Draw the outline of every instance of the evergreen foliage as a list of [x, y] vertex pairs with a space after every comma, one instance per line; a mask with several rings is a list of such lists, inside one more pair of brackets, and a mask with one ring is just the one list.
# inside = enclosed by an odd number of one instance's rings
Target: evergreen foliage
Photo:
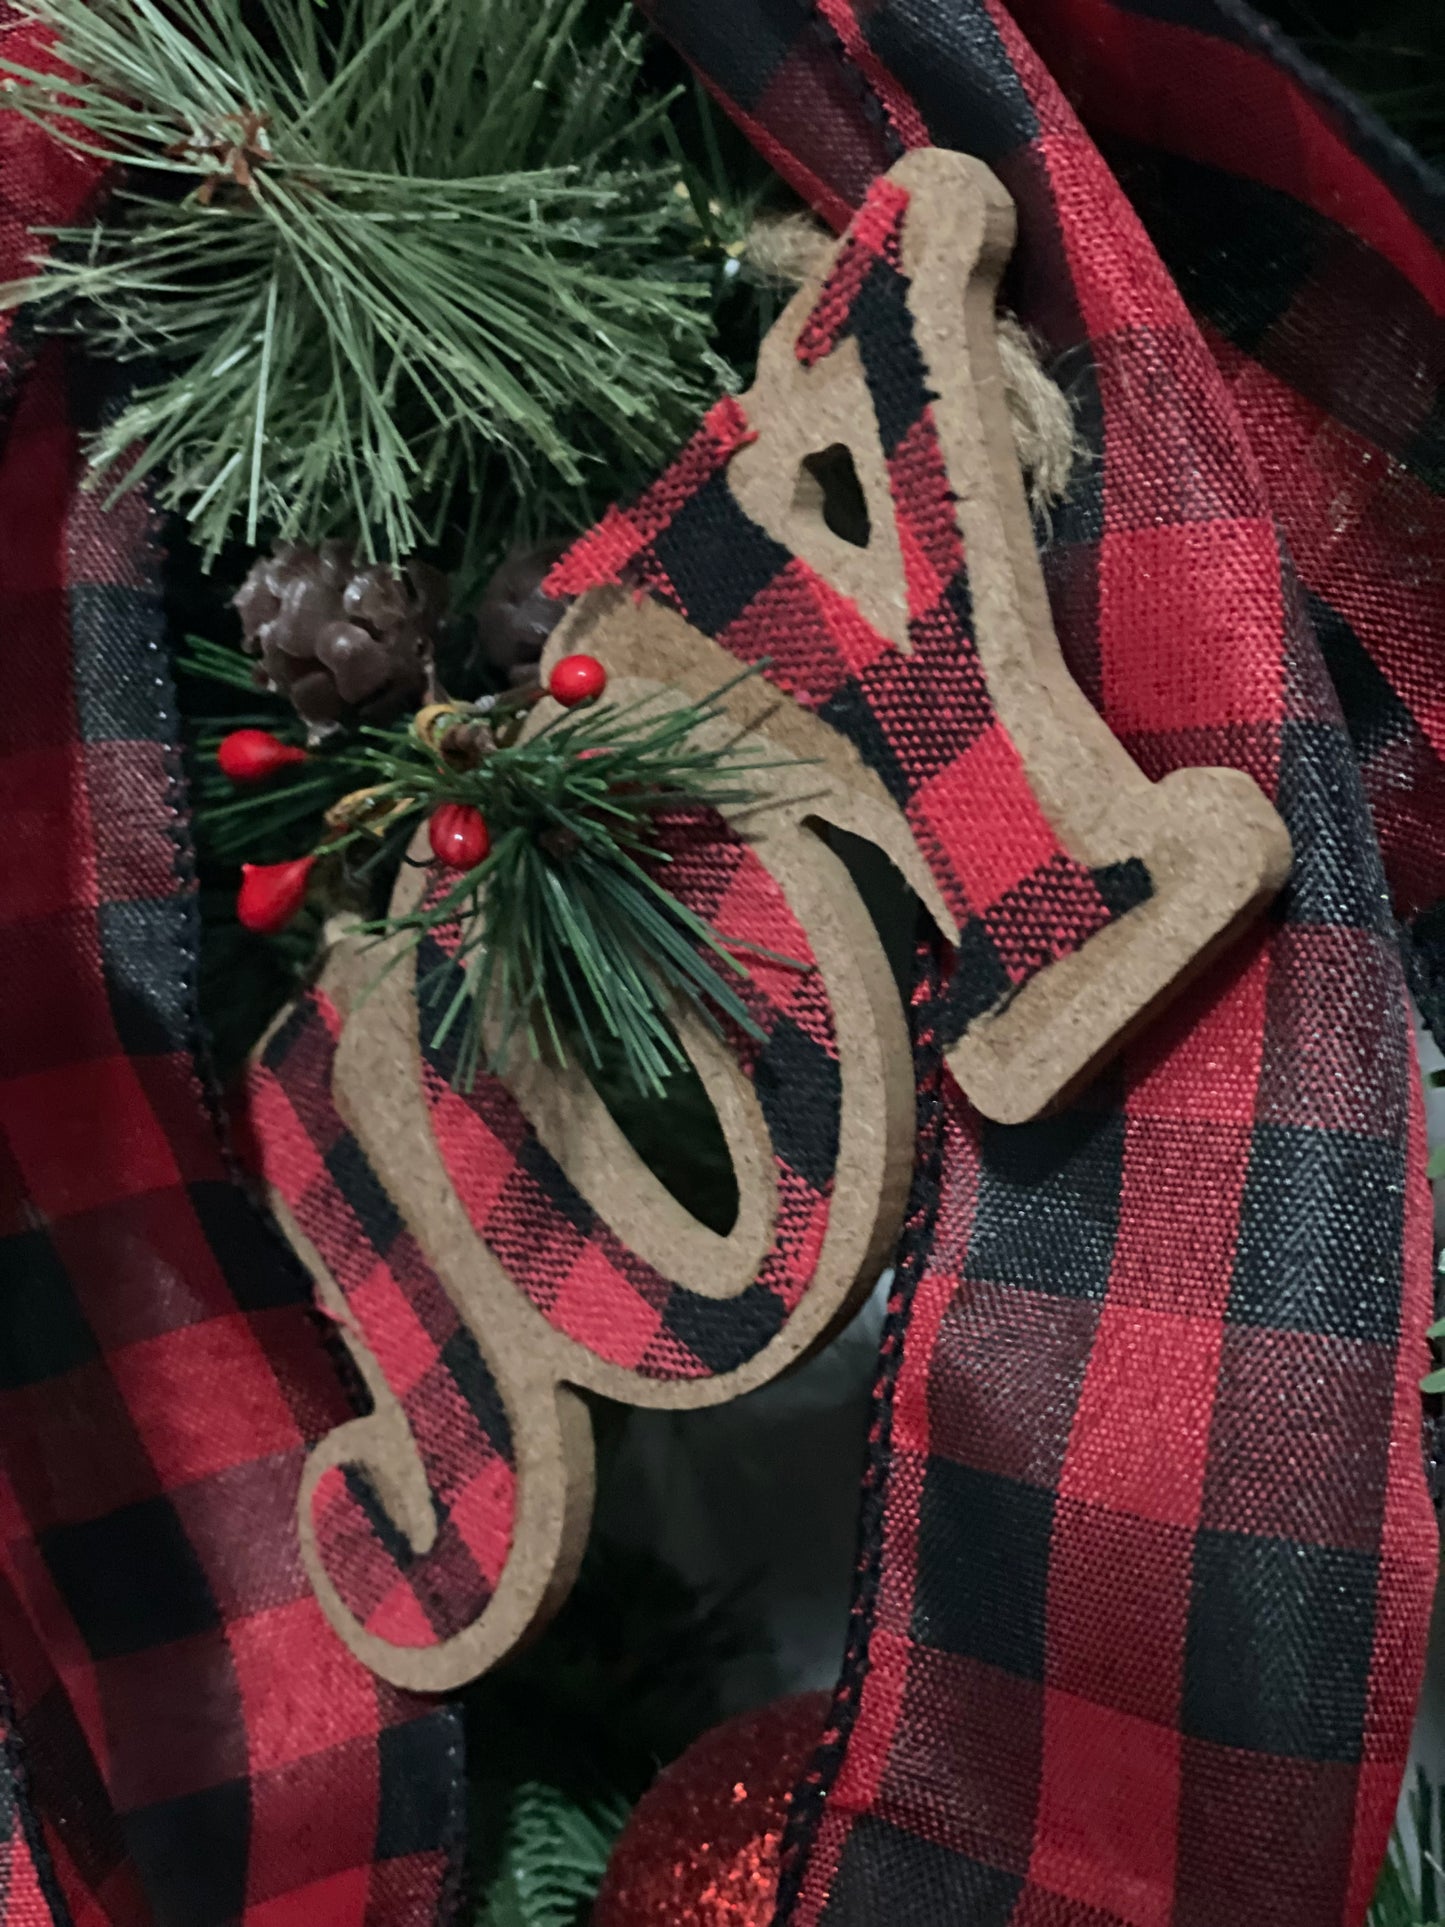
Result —
[[0, 306], [31, 302], [43, 323], [81, 331], [100, 355], [136, 367], [136, 392], [93, 442], [92, 462], [122, 490], [150, 477], [162, 503], [186, 513], [204, 554], [214, 557], [227, 537], [350, 535], [365, 554], [397, 559], [442, 536], [449, 518], [487, 519], [494, 499], [526, 488], [560, 527], [576, 525], [636, 467], [661, 460], [729, 377], [711, 345], [716, 277], [735, 241], [724, 207], [681, 162], [667, 97], [641, 82], [642, 42], [626, 11], [578, 0], [352, 0], [330, 8], [299, 0], [28, 0], [31, 15], [53, 32], [64, 75], [4, 62], [6, 107], [43, 122], [63, 141], [122, 163], [119, 185], [93, 226], [63, 231], [35, 276], [0, 289]]
[[[376, 940], [401, 937], [412, 951], [430, 934], [454, 933], [455, 951], [445, 966], [419, 977], [418, 1000], [433, 1026], [433, 1048], [449, 1051], [459, 1087], [470, 1087], [480, 1067], [503, 1064], [515, 1046], [565, 1064], [575, 1048], [594, 1072], [614, 1063], [636, 1090], [660, 1097], [689, 1062], [672, 1025], [679, 1007], [694, 1010], [715, 1031], [724, 1019], [746, 1034], [758, 1034], [738, 989], [752, 945], [726, 940], [667, 888], [666, 821], [755, 804], [754, 778], [771, 765], [715, 731], [728, 685], [699, 703], [662, 692], [622, 704], [605, 701], [558, 714], [515, 742], [504, 720], [518, 711], [449, 704], [389, 729], [366, 728], [256, 789], [234, 789], [217, 769], [215, 752], [226, 729], [268, 721], [264, 714], [212, 720], [199, 728], [197, 791], [210, 848], [217, 856], [276, 860], [298, 854], [292, 839], [328, 811], [332, 824], [319, 848], [339, 868], [343, 899], [363, 904], [394, 877], [415, 832], [438, 806], [456, 802], [477, 808], [490, 830], [491, 849], [480, 863], [424, 897], [413, 913], [394, 918], [382, 909], [361, 927]], [[242, 657], [194, 637], [184, 667], [236, 689], [248, 671]], [[453, 731], [485, 735], [497, 733], [467, 756], [452, 753]]]
[[1445, 1823], [1440, 1792], [1421, 1769], [1409, 1800], [1410, 1828], [1396, 1827], [1368, 1918], [1367, 1927], [1445, 1927]]
[[477, 1927], [578, 1927], [600, 1886], [612, 1846], [628, 1815], [629, 1805], [620, 1795], [579, 1798], [549, 1784], [527, 1781], [513, 1795], [498, 1868], [477, 1918]]

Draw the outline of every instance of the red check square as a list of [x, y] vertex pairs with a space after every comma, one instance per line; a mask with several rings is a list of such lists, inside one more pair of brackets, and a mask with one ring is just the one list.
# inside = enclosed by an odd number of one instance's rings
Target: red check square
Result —
[[[1049, 1579], [1047, 1676], [1050, 1686], [1162, 1725], [1178, 1722], [1191, 1576], [1192, 1534], [1185, 1527], [1168, 1526], [1061, 1498], [1058, 1504]], [[1101, 1586], [1099, 1574], [1108, 1574], [1108, 1584]]]
[[[1273, 524], [1261, 519], [1187, 523], [1104, 535], [1099, 556], [1099, 621], [1113, 644], [1103, 655], [1105, 711], [1115, 732], [1228, 725], [1282, 714], [1284, 686], [1277, 640], [1283, 621], [1277, 534]], [[1217, 665], [1224, 658], [1236, 665], [1236, 674], [1221, 678]]]
[[32, 1198], [48, 1218], [55, 1219], [177, 1183], [179, 1176], [171, 1147], [144, 1098], [134, 1067], [126, 1058], [116, 1057], [18, 1078], [0, 1086], [0, 1128], [5, 1131]]
[[[1057, 853], [1058, 840], [1033, 797], [1018, 751], [997, 721], [917, 791], [909, 814], [940, 847], [966, 896], [966, 904], [949, 904], [957, 916], [981, 912]], [[988, 820], [980, 820], [980, 799], [991, 800]]]
[[1104, 1305], [1090, 1355], [1059, 1487], [1062, 1496], [1169, 1524], [1190, 1527], [1198, 1522], [1209, 1445], [1210, 1421], [1221, 1346], [1219, 1322], [1154, 1312], [1111, 1303]]
[[[343, 1743], [375, 1721], [377, 1683], [358, 1665], [325, 1622], [318, 1601], [309, 1593], [289, 1604], [231, 1623], [226, 1631], [244, 1708], [246, 1734], [252, 1771], [261, 1775]], [[302, 1662], [313, 1676], [315, 1689], [299, 1696], [294, 1689], [294, 1670]]]
[[1031, 1880], [1133, 1927], [1172, 1927], [1181, 1741], [1177, 1732], [1050, 1688], [1044, 1699], [1043, 1764], [1035, 1844], [1029, 1870]]
[[[110, 1367], [141, 1441], [167, 1491], [270, 1453], [288, 1452], [300, 1441], [295, 1421], [271, 1374], [265, 1370], [265, 1358], [245, 1316], [214, 1317], [126, 1347], [110, 1356]], [[214, 1387], [216, 1396], [200, 1399], [193, 1394], [197, 1385]]]
[[548, 1314], [549, 1321], [571, 1338], [609, 1362], [629, 1367], [640, 1363], [662, 1323], [661, 1315], [611, 1262], [597, 1245], [589, 1242], [572, 1265]]
[[357, 1283], [347, 1286], [346, 1296], [349, 1312], [394, 1394], [404, 1401], [435, 1363], [437, 1346], [405, 1294], [398, 1289], [395, 1275], [386, 1261], [377, 1259]]
[[[18, 750], [0, 759], [0, 819], [5, 825], [5, 836], [0, 842], [0, 927], [7, 928], [56, 916], [67, 909], [96, 906], [98, 891], [92, 824], [80, 778], [82, 752], [78, 746], [56, 746], [51, 748]], [[24, 1023], [24, 1012], [10, 1011], [8, 1021]], [[23, 939], [9, 936], [7, 946]]]

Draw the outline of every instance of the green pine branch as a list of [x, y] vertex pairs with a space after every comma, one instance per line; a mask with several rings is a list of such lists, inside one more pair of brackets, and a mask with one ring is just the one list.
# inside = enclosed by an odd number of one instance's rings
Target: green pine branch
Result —
[[619, 1794], [584, 1799], [547, 1784], [528, 1781], [513, 1792], [497, 1873], [492, 1878], [477, 1919], [477, 1927], [579, 1927], [601, 1884], [611, 1849], [629, 1813], [629, 1802]]
[[42, 122], [62, 141], [123, 163], [120, 186], [94, 226], [61, 232], [36, 275], [0, 289], [0, 306], [32, 303], [43, 322], [81, 331], [100, 354], [137, 365], [139, 387], [91, 447], [94, 467], [122, 489], [154, 476], [162, 503], [183, 511], [208, 557], [230, 536], [351, 534], [366, 552], [397, 558], [439, 538], [447, 521], [513, 489], [540, 488], [555, 498], [614, 495], [621, 475], [663, 458], [729, 375], [711, 348], [712, 297], [727, 241], [698, 220], [705, 199], [683, 181], [665, 99], [641, 85], [641, 41], [616, 12], [599, 28], [586, 0], [354, 0], [327, 10], [301, 0], [29, 0], [71, 72], [61, 77], [5, 61], [3, 108]]
[[673, 1026], [678, 1008], [692, 1009], [715, 1032], [726, 1022], [748, 1036], [760, 1035], [739, 990], [748, 973], [739, 953], [767, 954], [718, 932], [667, 887], [668, 856], [659, 820], [684, 812], [741, 810], [758, 802], [753, 778], [773, 763], [740, 752], [734, 737], [709, 735], [707, 726], [724, 719], [728, 685], [696, 704], [658, 694], [560, 713], [529, 736], [490, 750], [470, 767], [450, 758], [443, 737], [367, 730], [351, 767], [369, 775], [367, 813], [334, 847], [367, 863], [386, 861], [440, 803], [468, 803], [481, 813], [492, 839], [486, 859], [404, 916], [382, 916], [362, 928], [379, 941], [402, 938], [400, 957], [441, 932], [455, 933], [448, 961], [418, 977], [418, 1000], [432, 1022], [432, 1048], [450, 1057], [454, 1082], [467, 1089], [480, 1068], [505, 1065], [515, 1048], [565, 1064], [574, 1048], [592, 1068], [601, 1068], [614, 1044], [635, 1087], [660, 1097], [688, 1060]]
[[1445, 1824], [1445, 1811], [1440, 1792], [1420, 1769], [1409, 1799], [1410, 1819], [1409, 1833], [1396, 1826], [1368, 1918], [1367, 1927], [1445, 1927]]
[[[445, 964], [421, 971], [416, 992], [436, 1050], [449, 1059], [454, 1083], [468, 1089], [481, 1068], [503, 1066], [515, 1048], [565, 1065], [573, 1051], [610, 1089], [676, 1097], [692, 1068], [674, 1029], [678, 1009], [690, 1009], [712, 1028], [759, 1035], [742, 994], [748, 954], [788, 962], [717, 931], [669, 889], [665, 822], [683, 812], [743, 810], [757, 804], [756, 777], [774, 765], [709, 727], [723, 721], [729, 684], [698, 703], [665, 694], [562, 711], [522, 740], [509, 740], [518, 711], [457, 705], [441, 727], [419, 732], [416, 719], [384, 729], [367, 728], [253, 788], [231, 785], [215, 756], [224, 734], [249, 724], [298, 742], [301, 726], [264, 710], [196, 720], [196, 820], [207, 857], [220, 864], [286, 860], [315, 847], [325, 861], [332, 897], [363, 903], [388, 889], [418, 828], [444, 803], [467, 804], [481, 813], [491, 839], [488, 855], [402, 916], [378, 915], [360, 923], [362, 935], [394, 943], [391, 967], [439, 934], [455, 940]], [[236, 652], [193, 636], [180, 668], [238, 694], [249, 687], [250, 665]], [[446, 744], [447, 727], [486, 732], [495, 724], [495, 738], [475, 754], [458, 758]]]

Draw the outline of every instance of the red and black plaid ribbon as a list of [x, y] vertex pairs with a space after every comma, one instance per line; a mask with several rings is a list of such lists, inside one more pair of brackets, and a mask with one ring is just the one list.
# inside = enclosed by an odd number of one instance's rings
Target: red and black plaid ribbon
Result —
[[554, 593], [572, 594], [623, 581], [652, 595], [840, 732], [904, 813], [959, 930], [939, 1018], [947, 1046], [1036, 975], [1153, 894], [1147, 871], [1138, 858], [1092, 869], [1066, 852], [1031, 789], [1021, 757], [997, 714], [974, 642], [972, 597], [965, 547], [910, 308], [900, 244], [911, 196], [898, 183], [884, 179], [871, 188], [794, 347], [799, 362], [814, 366], [847, 339], [856, 344], [886, 470], [907, 595], [907, 654], [878, 632], [842, 593], [749, 517], [727, 480], [724, 465], [758, 433], [735, 398], [719, 401], [672, 467], [630, 509], [614, 509], [560, 563], [548, 581]]
[[1297, 1927], [1364, 1917], [1404, 1762], [1437, 1554], [1419, 1463], [1418, 1379], [1429, 1288], [1429, 1210], [1401, 969], [1379, 851], [1406, 916], [1441, 896], [1439, 649], [1445, 632], [1442, 195], [1421, 168], [1297, 63], [1236, 0], [950, 0], [747, 0], [728, 9], [660, 0], [649, 9], [782, 172], [840, 225], [893, 155], [926, 140], [980, 154], [1015, 195], [1022, 234], [1007, 293], [1067, 384], [1099, 459], [1082, 471], [1044, 549], [1056, 621], [1073, 671], [1146, 771], [1232, 762], [1256, 776], [1289, 821], [1298, 861], [1274, 921], [1068, 1116], [1014, 1131], [980, 1125], [937, 1066], [937, 997], [917, 1001], [921, 1163], [880, 1378], [850, 1650], [827, 1740], [794, 1806], [779, 1919], [792, 1926], [1211, 1927], [1265, 1918]]
[[[0, 1662], [9, 1695], [0, 1711], [0, 1920], [13, 1927], [427, 1927], [451, 1917], [461, 1827], [459, 1722], [453, 1712], [390, 1689], [352, 1659], [326, 1624], [300, 1564], [294, 1504], [306, 1452], [352, 1409], [309, 1303], [309, 1281], [235, 1181], [194, 1059], [196, 912], [154, 530], [139, 495], [111, 514], [81, 490], [80, 430], [98, 406], [93, 377], [52, 345], [31, 362], [13, 340], [0, 343], [9, 406], [0, 428], [0, 1014]], [[95, 176], [11, 115], [0, 116], [0, 279], [18, 273], [32, 245], [28, 227], [73, 218]], [[10, 52], [34, 43], [0, 22]]]
[[[921, 1156], [882, 1362], [850, 1652], [828, 1740], [794, 1807], [781, 1916], [792, 1927], [1225, 1927], [1362, 1920], [1404, 1761], [1437, 1548], [1419, 1474], [1417, 1395], [1429, 1280], [1429, 1215], [1389, 876], [1429, 1000], [1442, 890], [1444, 205], [1438, 183], [1284, 51], [1238, 0], [927, 0], [657, 0], [651, 11], [770, 156], [840, 226], [897, 152], [925, 140], [981, 154], [1019, 203], [1022, 238], [1008, 293], [1066, 381], [1093, 449], [1044, 551], [1056, 622], [1075, 674], [1150, 775], [1190, 762], [1247, 767], [1287, 816], [1299, 860], [1278, 916], [1074, 1112], [1039, 1127], [981, 1129], [939, 1066], [940, 960], [925, 958], [915, 999]], [[77, 494], [77, 423], [91, 406], [55, 350], [33, 365], [8, 341], [0, 470], [0, 792], [9, 810], [0, 884], [0, 1659], [11, 1699], [0, 1725], [0, 1919], [19, 1927], [423, 1927], [450, 1920], [460, 1757], [454, 1720], [366, 1676], [326, 1628], [298, 1570], [293, 1512], [302, 1456], [349, 1409], [294, 1267], [232, 1181], [192, 1061], [193, 913], [151, 528]], [[0, 269], [15, 271], [30, 223], [66, 219], [93, 179], [7, 116], [0, 120]]]

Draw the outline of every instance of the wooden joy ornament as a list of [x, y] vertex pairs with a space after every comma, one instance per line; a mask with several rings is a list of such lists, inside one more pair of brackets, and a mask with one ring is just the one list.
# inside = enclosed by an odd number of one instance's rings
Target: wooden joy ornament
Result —
[[[271, 1034], [252, 1080], [256, 1126], [278, 1212], [367, 1376], [376, 1407], [323, 1440], [309, 1461], [301, 1499], [302, 1552], [327, 1614], [354, 1652], [389, 1680], [426, 1691], [454, 1686], [494, 1663], [555, 1605], [576, 1571], [591, 1505], [592, 1446], [582, 1392], [675, 1409], [724, 1401], [775, 1376], [822, 1339], [873, 1280], [897, 1234], [912, 1157], [912, 1070], [900, 1004], [873, 924], [818, 827], [831, 824], [877, 844], [912, 886], [951, 946], [952, 966], [936, 1018], [954, 1075], [985, 1115], [1017, 1122], [1064, 1098], [1176, 986], [1270, 898], [1290, 862], [1284, 827], [1250, 778], [1233, 770], [1183, 771], [1151, 785], [1068, 677], [1054, 639], [1007, 417], [994, 340], [994, 288], [1012, 237], [1012, 206], [988, 170], [966, 156], [911, 153], [874, 188], [827, 269], [799, 291], [767, 339], [752, 392], [718, 405], [673, 468], [628, 511], [615, 511], [560, 564], [552, 583], [579, 596], [547, 659], [585, 650], [608, 666], [610, 700], [665, 688], [705, 697], [750, 661], [766, 665], [727, 696], [728, 727], [774, 765], [767, 798], [675, 849], [670, 885], [724, 933], [793, 961], [757, 964], [747, 996], [760, 1039], [721, 1041], [684, 1016], [678, 1029], [717, 1113], [738, 1178], [738, 1217], [725, 1235], [696, 1222], [639, 1160], [581, 1072], [515, 1061], [460, 1091], [416, 996], [417, 969], [448, 968], [444, 951], [386, 962], [341, 940], [318, 986]], [[415, 868], [398, 883], [398, 914], [426, 884]]]

